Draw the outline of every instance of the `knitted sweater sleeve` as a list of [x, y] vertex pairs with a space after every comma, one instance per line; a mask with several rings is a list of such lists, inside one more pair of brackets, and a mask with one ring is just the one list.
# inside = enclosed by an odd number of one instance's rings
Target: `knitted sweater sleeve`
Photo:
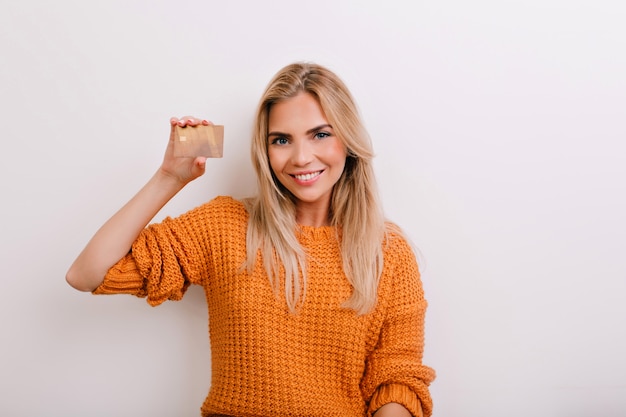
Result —
[[385, 253], [385, 270], [380, 285], [380, 296], [384, 309], [383, 325], [375, 348], [368, 358], [362, 388], [365, 395], [369, 400], [368, 416], [372, 415], [376, 410], [387, 403], [394, 402], [401, 404], [410, 411], [414, 417], [432, 416], [432, 402], [428, 387], [435, 377], [434, 370], [422, 364], [424, 341], [424, 321], [427, 304], [425, 299], [415, 255], [407, 242], [399, 236], [392, 236]]
[[150, 225], [142, 231], [132, 246], [131, 251], [108, 271], [103, 282], [93, 293], [98, 294], [129, 294], [141, 297], [146, 297], [149, 304], [155, 306], [167, 300], [180, 300], [190, 284], [203, 284], [212, 269], [212, 260], [210, 248], [211, 235], [210, 230], [213, 223], [218, 223], [220, 211], [226, 198], [222, 197], [190, 211], [177, 218], [168, 217], [160, 223]]

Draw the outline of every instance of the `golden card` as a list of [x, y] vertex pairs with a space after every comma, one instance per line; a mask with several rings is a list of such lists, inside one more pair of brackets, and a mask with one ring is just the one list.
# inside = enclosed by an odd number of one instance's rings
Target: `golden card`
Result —
[[223, 145], [224, 125], [199, 125], [197, 126], [186, 126], [184, 127], [176, 126], [176, 130], [174, 146], [174, 155], [177, 157], [195, 157], [202, 156], [212, 158], [221, 158], [223, 155]]

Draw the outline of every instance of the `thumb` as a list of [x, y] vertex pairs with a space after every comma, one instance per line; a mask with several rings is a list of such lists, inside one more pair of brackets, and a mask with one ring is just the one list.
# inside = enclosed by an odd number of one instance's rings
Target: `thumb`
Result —
[[195, 158], [193, 165], [193, 170], [195, 175], [198, 176], [203, 175], [205, 171], [207, 158], [202, 156]]

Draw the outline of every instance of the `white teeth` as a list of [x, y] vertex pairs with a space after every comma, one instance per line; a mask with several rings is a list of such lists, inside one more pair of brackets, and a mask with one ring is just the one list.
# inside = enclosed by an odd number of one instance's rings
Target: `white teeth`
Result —
[[303, 175], [294, 175], [296, 179], [300, 180], [301, 181], [307, 181], [312, 179], [320, 175], [321, 173], [321, 171], [317, 171], [319, 172], [305, 174]]

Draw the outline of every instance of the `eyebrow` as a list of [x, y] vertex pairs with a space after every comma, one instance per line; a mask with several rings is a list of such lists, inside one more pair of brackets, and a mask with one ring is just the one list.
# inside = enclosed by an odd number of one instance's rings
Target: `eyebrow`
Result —
[[[332, 125], [328, 124], [323, 124], [306, 131], [306, 134], [309, 135], [313, 133], [317, 132], [323, 129], [328, 128], [333, 129]], [[291, 137], [291, 135], [286, 133], [284, 133], [277, 131], [273, 131], [269, 133], [268, 134], [268, 138], [274, 136], [286, 137], [287, 138]]]

